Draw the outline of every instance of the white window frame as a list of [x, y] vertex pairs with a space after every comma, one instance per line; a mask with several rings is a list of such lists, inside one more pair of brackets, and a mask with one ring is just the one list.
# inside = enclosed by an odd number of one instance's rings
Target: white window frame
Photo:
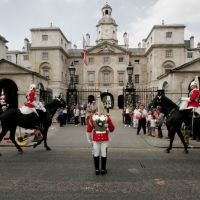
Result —
[[193, 58], [193, 53], [191, 52], [187, 52], [187, 58]]
[[135, 83], [139, 83], [139, 78], [140, 78], [139, 74], [135, 74]]
[[94, 73], [89, 73], [88, 76], [89, 86], [93, 86], [94, 84]]
[[94, 63], [94, 58], [93, 57], [89, 57], [88, 60], [90, 64]]
[[124, 57], [119, 57], [119, 63], [124, 63]]
[[42, 35], [42, 41], [48, 41], [48, 35]]
[[10, 56], [7, 56], [7, 60], [10, 61], [12, 61], [12, 56], [8, 55]]
[[104, 57], [103, 59], [103, 63], [109, 63], [109, 57]]
[[48, 52], [43, 52], [42, 55], [42, 59], [49, 59], [49, 57]]
[[172, 38], [172, 32], [166, 32], [166, 38]]
[[23, 55], [23, 57], [24, 61], [29, 60], [29, 55]]
[[107, 73], [103, 73], [103, 80], [104, 86], [106, 86], [110, 85], [110, 73], [106, 72]]
[[172, 57], [172, 50], [166, 50], [166, 57]]

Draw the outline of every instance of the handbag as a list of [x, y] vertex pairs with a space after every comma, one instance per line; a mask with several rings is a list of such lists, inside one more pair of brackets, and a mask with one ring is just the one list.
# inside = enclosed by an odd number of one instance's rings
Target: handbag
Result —
[[136, 119], [142, 119], [142, 114], [136, 114]]

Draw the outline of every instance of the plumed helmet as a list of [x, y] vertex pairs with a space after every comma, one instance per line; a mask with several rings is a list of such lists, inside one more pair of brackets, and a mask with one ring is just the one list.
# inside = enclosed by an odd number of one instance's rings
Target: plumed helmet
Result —
[[36, 86], [35, 84], [31, 84], [30, 86], [30, 90], [32, 90], [37, 87]]
[[193, 82], [191, 82], [190, 86], [195, 86], [193, 85], [197, 86], [197, 84], [194, 80]]

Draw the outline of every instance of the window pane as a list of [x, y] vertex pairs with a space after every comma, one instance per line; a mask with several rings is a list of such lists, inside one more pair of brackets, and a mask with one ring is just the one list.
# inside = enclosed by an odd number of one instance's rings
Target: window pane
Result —
[[89, 63], [93, 63], [94, 59], [93, 58], [89, 58]]
[[194, 55], [190, 52], [187, 53], [187, 58], [192, 58], [193, 56]]
[[135, 83], [139, 83], [139, 75], [135, 75]]
[[119, 83], [123, 83], [124, 81], [124, 73], [119, 73]]
[[29, 60], [29, 55], [24, 55], [23, 58], [24, 56], [24, 60]]
[[139, 60], [135, 60], [135, 64], [139, 64]]
[[43, 72], [43, 76], [50, 78], [49, 77], [49, 70], [44, 70]]
[[172, 36], [172, 32], [166, 32], [166, 38], [171, 38]]
[[74, 61], [74, 65], [79, 65], [79, 61]]
[[7, 56], [7, 60], [10, 61], [12, 61], [12, 57], [11, 56]]
[[172, 55], [172, 51], [168, 50], [167, 52], [166, 50], [166, 57], [171, 57]]
[[42, 55], [43, 59], [48, 59], [48, 53], [43, 53]]
[[109, 83], [109, 74], [104, 74], [104, 84], [108, 85]]
[[42, 41], [48, 41], [48, 35], [42, 35]]
[[104, 63], [108, 63], [109, 62], [109, 58], [108, 57], [104, 57]]
[[119, 62], [123, 62], [124, 60], [123, 56], [122, 58], [121, 56], [119, 59]]

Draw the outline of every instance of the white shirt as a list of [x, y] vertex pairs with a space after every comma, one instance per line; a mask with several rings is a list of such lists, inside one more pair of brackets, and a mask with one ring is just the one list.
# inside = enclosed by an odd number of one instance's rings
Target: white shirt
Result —
[[82, 110], [80, 111], [81, 117], [85, 117], [85, 112], [86, 114], [85, 110]]
[[158, 121], [154, 119], [151, 119], [150, 122], [150, 126], [152, 127], [156, 127], [156, 123]]
[[74, 109], [74, 114], [75, 116], [79, 116], [79, 109]]

